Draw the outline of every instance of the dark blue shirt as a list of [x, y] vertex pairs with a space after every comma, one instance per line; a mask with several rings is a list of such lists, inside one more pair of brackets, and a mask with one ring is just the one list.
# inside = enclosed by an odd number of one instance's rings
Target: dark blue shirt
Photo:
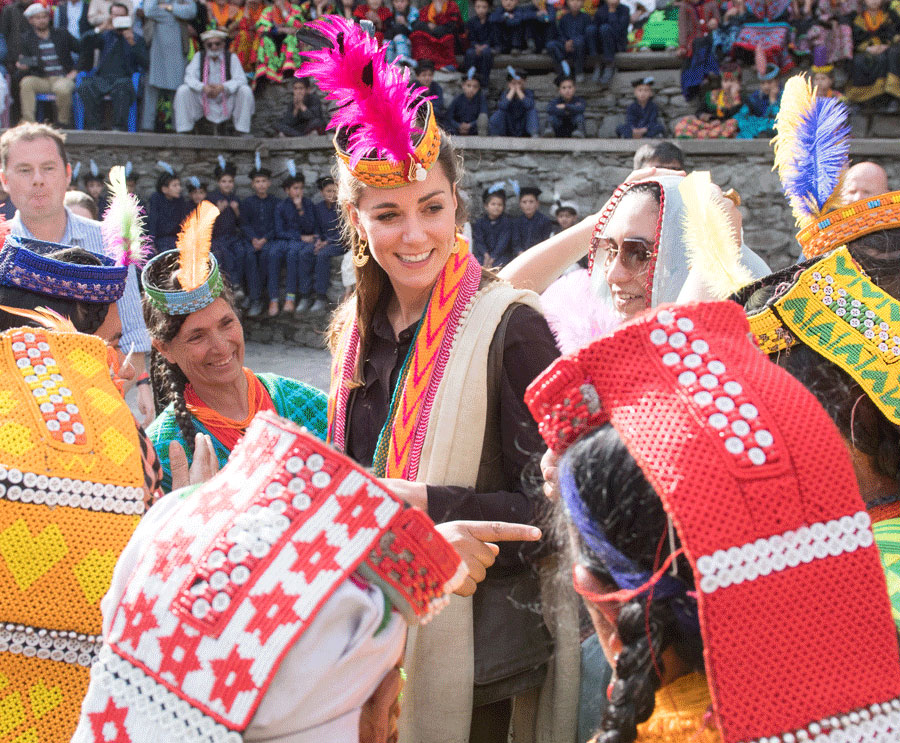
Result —
[[447, 112], [447, 120], [457, 125], [461, 123], [472, 123], [476, 122], [479, 115], [483, 113], [487, 115], [487, 103], [483, 92], [479, 91], [477, 95], [471, 99], [467, 98], [463, 93], [458, 94], [453, 100]]
[[497, 110], [505, 112], [507, 117], [507, 135], [513, 137], [522, 137], [526, 135], [527, 117], [528, 112], [534, 108], [535, 104], [534, 91], [529, 89], [524, 89], [525, 98], [520, 100], [517, 96], [513, 96], [511, 100], [507, 98], [507, 92], [502, 93], [498, 102]]
[[155, 239], [166, 237], [175, 237], [179, 232], [181, 224], [194, 207], [183, 196], [176, 199], [168, 199], [161, 191], [156, 191], [151, 196], [149, 200], [147, 218], [147, 234]]
[[586, 36], [591, 20], [588, 14], [579, 11], [576, 15], [569, 12], [563, 13], [557, 16], [556, 30], [557, 38], [562, 41], [572, 40]]
[[538, 211], [530, 219], [520, 214], [515, 220], [514, 249], [517, 254], [547, 239], [553, 234], [556, 224], [549, 217]]
[[300, 241], [303, 235], [314, 235], [318, 233], [315, 209], [313, 203], [308, 197], [304, 196], [302, 200], [303, 215], [301, 215], [290, 198], [286, 198], [278, 204], [275, 214], [275, 237], [282, 240]]
[[611, 13], [607, 5], [603, 3], [598, 8], [594, 16], [594, 23], [598, 28], [602, 25], [607, 25], [611, 26], [616, 36], [621, 40], [627, 42], [627, 37], [628, 27], [630, 23], [630, 14], [627, 6], [620, 4], [616, 7], [615, 11]]
[[[584, 113], [586, 109], [586, 103], [585, 99], [579, 96], [574, 96], [568, 102], [563, 100], [562, 96], [558, 96], [548, 103], [547, 112], [550, 117], [569, 117]], [[564, 104], [565, 108], [561, 109], [556, 107], [560, 104]]]
[[650, 100], [644, 108], [636, 101], [630, 104], [626, 112], [626, 124], [633, 129], [636, 128], [647, 128], [649, 129], [658, 123], [658, 110], [654, 101]]
[[484, 215], [473, 224], [473, 254], [483, 264], [485, 254], [490, 255], [494, 266], [502, 265], [510, 261], [518, 253], [514, 247], [514, 224], [512, 219], [504, 213], [498, 219], [493, 221]]
[[244, 234], [249, 239], [264, 238], [271, 241], [275, 234], [275, 212], [280, 200], [272, 195], [268, 195], [263, 199], [259, 198], [255, 193], [241, 201], [241, 212], [240, 219]]
[[432, 104], [435, 116], [438, 122], [443, 125], [444, 118], [446, 112], [442, 87], [437, 82], [432, 82], [423, 95], [425, 97], [433, 97]]
[[489, 21], [495, 28], [500, 27], [516, 28], [535, 16], [535, 9], [531, 6], [517, 6], [511, 14], [507, 15], [505, 10], [501, 7], [493, 11], [489, 17]]
[[477, 16], [471, 17], [466, 24], [469, 41], [472, 45], [481, 45], [498, 46], [499, 43], [496, 37], [496, 29], [491, 23], [490, 14], [483, 23]]
[[340, 224], [340, 213], [336, 204], [330, 207], [322, 200], [314, 205], [317, 228], [317, 234], [325, 241], [332, 244], [341, 244], [342, 240]]
[[[212, 239], [217, 242], [224, 241], [229, 241], [243, 236], [239, 225], [238, 216], [230, 206], [225, 206], [225, 208], [220, 210], [220, 214], [216, 219], [213, 228]], [[218, 188], [208, 192], [206, 200], [218, 206], [217, 202], [223, 199], [229, 202], [239, 200], [234, 192], [226, 196]]]
[[777, 111], [778, 103], [771, 104], [768, 96], [757, 90], [748, 96], [746, 103], [750, 112], [755, 116], [762, 117], [769, 116], [773, 117]]

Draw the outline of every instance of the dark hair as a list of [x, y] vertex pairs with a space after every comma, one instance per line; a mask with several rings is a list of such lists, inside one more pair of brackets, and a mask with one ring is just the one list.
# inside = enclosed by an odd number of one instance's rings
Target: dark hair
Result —
[[156, 186], [157, 191], [161, 192], [163, 188], [168, 187], [172, 181], [179, 180], [179, 176], [167, 172], [163, 172], [157, 177]]
[[124, 3], [115, 1], [111, 3], [110, 9], [117, 7], [124, 9], [126, 11], [126, 15], [130, 15], [131, 13], [128, 6]]
[[632, 169], [637, 170], [651, 165], [671, 167], [681, 170], [685, 169], [684, 152], [676, 145], [666, 140], [644, 144], [635, 151]]
[[496, 197], [502, 199], [505, 205], [507, 198], [506, 191], [502, 189], [498, 189], [492, 190], [486, 189], [482, 195], [482, 204], [486, 206], [486, 205], [490, 199]]
[[[569, 469], [580, 497], [593, 521], [614, 547], [646, 571], [653, 572], [670, 553], [668, 540], [664, 538], [668, 524], [661, 501], [611, 424], [607, 424], [578, 440], [567, 452], [561, 466]], [[615, 679], [596, 741], [600, 743], [629, 743], [637, 738], [636, 726], [651, 716], [664, 667], [661, 653], [671, 646], [692, 669], [703, 670], [702, 640], [699, 634], [688, 634], [677, 621], [671, 598], [660, 599], [641, 596], [623, 604], [618, 616], [616, 629], [623, 646], [615, 667]], [[575, 559], [603, 582], [614, 583], [603, 563], [585, 544], [579, 534], [572, 545]], [[683, 555], [676, 559], [679, 580], [686, 584], [686, 590], [694, 590], [691, 566]]]
[[558, 89], [562, 84], [564, 82], [569, 81], [575, 84], [575, 79], [572, 75], [562, 74], [557, 76], [554, 80], [554, 84]]
[[297, 183], [305, 186], [305, 178], [302, 173], [303, 172], [298, 171], [295, 175], [289, 175], [284, 178], [281, 183], [281, 187], [284, 189], [289, 189], [293, 185]]
[[[154, 348], [151, 351], [150, 373], [157, 415], [171, 402], [174, 408], [175, 419], [184, 440], [187, 451], [192, 455], [196, 430], [184, 399], [184, 392], [188, 379], [178, 365], [169, 363], [161, 353]], [[168, 315], [154, 306], [145, 295], [143, 299], [143, 313], [147, 329], [152, 339], [164, 343], [171, 342], [179, 332], [188, 315]], [[152, 263], [147, 270], [147, 279], [156, 287], [165, 291], [179, 291], [181, 287], [176, 275], [179, 256], [174, 252]], [[226, 277], [223, 276], [223, 291], [219, 296], [237, 313], [231, 288]]]
[[299, 77], [295, 77], [293, 85], [300, 84], [305, 86], [311, 89], [312, 85], [310, 78], [305, 76], [301, 76]]
[[415, 70], [417, 74], [424, 71], [435, 71], [435, 65], [433, 61], [429, 59], [422, 59], [417, 62]]
[[[52, 297], [28, 291], [18, 287], [0, 286], [0, 305], [23, 309], [35, 309], [39, 307], [46, 307], [70, 319], [78, 331], [87, 334], [94, 334], [104, 322], [108, 314], [111, 303], [86, 302], [59, 297]], [[50, 253], [47, 257], [66, 263], [81, 265], [96, 266], [102, 265], [100, 260], [86, 250], [76, 247], [70, 247]], [[23, 317], [0, 311], [0, 330], [31, 324]]]
[[199, 189], [206, 190], [207, 186], [205, 182], [199, 181], [196, 185], [189, 180], [186, 189], [189, 194]]

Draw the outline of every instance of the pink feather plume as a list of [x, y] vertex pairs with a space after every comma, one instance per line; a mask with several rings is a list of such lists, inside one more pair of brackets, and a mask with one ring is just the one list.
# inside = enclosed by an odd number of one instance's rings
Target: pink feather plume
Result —
[[595, 340], [613, 331], [622, 321], [616, 314], [612, 307], [598, 298], [592, 288], [587, 270], [577, 269], [564, 275], [548, 287], [541, 296], [541, 304], [548, 323], [556, 339], [557, 344], [562, 354], [571, 354]]
[[353, 22], [337, 15], [308, 24], [331, 42], [331, 47], [303, 53], [307, 59], [298, 71], [298, 76], [312, 76], [328, 99], [335, 101], [339, 107], [329, 123], [329, 128], [346, 128], [350, 133], [346, 147], [353, 168], [362, 158], [374, 156], [401, 163], [414, 152], [413, 139], [420, 131], [415, 125], [417, 113], [427, 99], [420, 97], [426, 89], [422, 87], [410, 88], [409, 71], [388, 63], [384, 56], [384, 47]]

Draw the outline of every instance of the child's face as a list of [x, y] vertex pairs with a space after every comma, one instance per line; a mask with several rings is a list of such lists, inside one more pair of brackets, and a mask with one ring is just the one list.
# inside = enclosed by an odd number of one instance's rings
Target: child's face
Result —
[[335, 203], [337, 199], [338, 189], [337, 184], [330, 184], [325, 186], [320, 190], [324, 201], [325, 202], [330, 205]]
[[382, 4], [382, 0], [367, 0], [367, 4], [369, 8], [373, 10], [377, 10], [381, 8]]
[[819, 72], [814, 74], [813, 81], [815, 86], [817, 87], [820, 94], [830, 92], [832, 88], [832, 79], [825, 73]]
[[267, 196], [270, 185], [270, 179], [265, 176], [257, 176], [252, 179], [252, 187], [256, 195], [260, 198], [264, 198]]
[[521, 196], [519, 203], [520, 209], [526, 217], [531, 218], [536, 212], [538, 208], [538, 199], [534, 196], [529, 194]]
[[505, 12], [512, 12], [516, 8], [518, 4], [518, 0], [501, 0], [501, 5]]
[[607, 6], [611, 9], [615, 9], [619, 4], [619, 0], [605, 0]]
[[234, 190], [234, 177], [227, 174], [221, 176], [217, 181], [220, 191], [224, 194], [231, 194]]
[[566, 5], [569, 10], [572, 14], [576, 14], [582, 10], [584, 4], [584, 0], [567, 0]]
[[86, 189], [88, 194], [96, 201], [103, 191], [103, 183], [99, 180], [91, 180], [86, 182]]
[[473, 99], [478, 93], [480, 89], [480, 81], [476, 78], [463, 80], [462, 89], [465, 96], [469, 99]]
[[559, 93], [563, 100], [568, 101], [574, 97], [575, 91], [575, 85], [573, 81], [569, 80], [563, 80], [559, 87]]
[[778, 80], [767, 80], [760, 83], [760, 90], [766, 97], [770, 96], [774, 94], [778, 91]]
[[475, 12], [478, 18], [484, 20], [488, 16], [489, 10], [489, 4], [484, 0], [476, 0], [474, 6]]
[[485, 204], [485, 210], [490, 220], [495, 220], [501, 216], [505, 209], [505, 200], [499, 196], [490, 196]]
[[175, 178], [170, 181], [168, 185], [162, 187], [161, 191], [166, 198], [171, 199], [176, 199], [181, 196], [182, 186], [180, 179]]
[[137, 178], [127, 178], [126, 181], [126, 188], [129, 193], [135, 193], [137, 188]]
[[634, 92], [635, 99], [641, 106], [645, 106], [651, 98], [653, 94], [652, 88], [646, 84], [642, 84], [635, 87]]
[[206, 197], [207, 193], [206, 189], [202, 187], [198, 187], [193, 190], [190, 195], [192, 201], [195, 205], [199, 205]]
[[293, 183], [288, 189], [288, 195], [292, 200], [296, 200], [302, 198], [304, 191], [304, 184], [300, 183]]
[[393, 8], [395, 15], [397, 14], [406, 15], [408, 11], [410, 4], [409, 0], [394, 0], [393, 4]]
[[301, 82], [295, 82], [292, 90], [294, 103], [299, 103], [303, 101], [305, 97], [309, 92], [309, 88], [305, 84]]
[[870, 11], [874, 11], [880, 9], [883, 3], [883, 0], [864, 0], [864, 4], [866, 9]]
[[563, 230], [567, 229], [576, 223], [577, 215], [569, 209], [561, 209], [556, 213], [557, 222]]
[[430, 69], [425, 69], [416, 73], [416, 78], [419, 84], [425, 87], [430, 87], [433, 81], [434, 77], [434, 71]]

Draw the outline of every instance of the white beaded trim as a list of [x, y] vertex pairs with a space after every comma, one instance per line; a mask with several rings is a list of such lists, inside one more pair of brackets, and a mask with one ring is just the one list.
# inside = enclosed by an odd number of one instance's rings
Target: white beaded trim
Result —
[[102, 638], [98, 635], [90, 635], [74, 632], [51, 630], [18, 624], [6, 623], [0, 627], [0, 652], [7, 652], [28, 657], [33, 657], [89, 667], [93, 664], [102, 644]]
[[[111, 696], [117, 706], [126, 707], [167, 735], [165, 739], [182, 743], [241, 743], [243, 739], [241, 734], [224, 726], [150, 677], [141, 670], [116, 655], [109, 646], [103, 645], [97, 661], [91, 670], [92, 680]], [[91, 691], [87, 700], [91, 702]]]
[[814, 524], [742, 545], [699, 557], [697, 561], [697, 569], [701, 575], [700, 590], [709, 594], [721, 589], [805, 563], [871, 546], [874, 542], [869, 515], [863, 510], [853, 515]]
[[50, 477], [0, 465], [0, 498], [10, 501], [52, 506], [65, 506], [89, 510], [139, 516], [145, 512], [144, 491], [142, 487], [123, 486], [68, 478]]
[[864, 708], [811, 723], [804, 729], [775, 736], [764, 737], [748, 741], [745, 743], [896, 743], [900, 738], [900, 700], [894, 699], [888, 702], [876, 703]]

